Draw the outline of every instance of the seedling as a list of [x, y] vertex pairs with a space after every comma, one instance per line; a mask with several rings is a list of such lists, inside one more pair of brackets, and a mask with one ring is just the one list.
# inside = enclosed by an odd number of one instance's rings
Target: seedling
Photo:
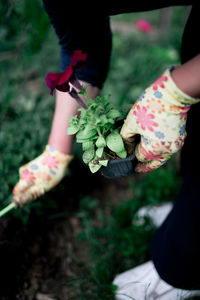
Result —
[[127, 154], [122, 138], [119, 132], [121, 128], [116, 126], [116, 122], [120, 116], [120, 112], [116, 109], [113, 106], [108, 100], [109, 96], [97, 96], [94, 100], [90, 99], [86, 91], [86, 86], [79, 93], [86, 97], [88, 101], [87, 106], [88, 104], [88, 109], [80, 108], [78, 109], [80, 113], [79, 118], [77, 115], [73, 116], [68, 120], [70, 124], [67, 130], [68, 135], [76, 134], [76, 139], [77, 143], [82, 143], [83, 155], [82, 157], [84, 162], [88, 165], [92, 173], [96, 172], [103, 166], [107, 166], [109, 160], [113, 159], [126, 158]]

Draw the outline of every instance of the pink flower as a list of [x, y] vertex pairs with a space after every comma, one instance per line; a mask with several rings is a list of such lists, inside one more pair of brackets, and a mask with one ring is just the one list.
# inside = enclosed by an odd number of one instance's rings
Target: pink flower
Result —
[[163, 82], [164, 80], [164, 82], [168, 80], [167, 76], [161, 76], [161, 77], [154, 81], [153, 84], [153, 89], [156, 90], [157, 90], [159, 86], [162, 88], [166, 87], [165, 86]]
[[34, 183], [35, 179], [36, 179], [33, 172], [31, 172], [27, 169], [24, 169], [21, 174], [21, 179], [23, 179], [28, 183]]
[[87, 58], [87, 54], [83, 54], [81, 50], [75, 50], [72, 56], [71, 57], [71, 62], [72, 62], [64, 72], [60, 73], [48, 73], [46, 76], [46, 82], [51, 91], [50, 94], [53, 95], [53, 92], [55, 88], [60, 91], [64, 92], [68, 92], [70, 88], [69, 83], [69, 82], [74, 81], [75, 81], [74, 76], [73, 77], [75, 69], [80, 67], [83, 66], [83, 65]]
[[46, 154], [44, 157], [43, 164], [48, 166], [49, 169], [56, 168], [58, 168], [57, 163], [58, 165], [58, 162], [54, 157], [49, 154]]
[[143, 19], [140, 19], [136, 21], [136, 27], [140, 30], [146, 33], [149, 33], [153, 31], [153, 27], [152, 26], [147, 20]]
[[147, 109], [147, 108], [143, 106], [142, 108], [138, 105], [137, 104], [135, 111], [134, 109], [133, 113], [137, 118], [137, 124], [140, 123], [141, 125], [141, 127], [144, 131], [147, 128], [151, 131], [153, 132], [154, 131], [153, 126], [157, 126], [159, 125], [155, 122], [151, 120], [155, 118], [156, 117], [152, 114], [148, 114]]

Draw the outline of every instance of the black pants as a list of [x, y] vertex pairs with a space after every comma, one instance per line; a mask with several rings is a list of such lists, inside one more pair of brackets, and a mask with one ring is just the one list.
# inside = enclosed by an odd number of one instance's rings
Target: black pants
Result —
[[[105, 80], [109, 66], [112, 41], [112, 35], [109, 23], [109, 16], [121, 13], [145, 11], [171, 6], [182, 5], [192, 5], [192, 9], [184, 30], [180, 56], [183, 63], [200, 53], [199, 21], [200, 9], [200, 0], [185, 0], [181, 1], [171, 0], [153, 0], [148, 4], [131, 1], [131, 5], [128, 1], [123, 1], [123, 6], [116, 3], [115, 8], [105, 8], [99, 7], [87, 9], [86, 3], [79, 9], [66, 1], [62, 0], [43, 0], [45, 8], [48, 14], [58, 36], [61, 47], [61, 68], [62, 72], [70, 64], [70, 57], [75, 49], [81, 49], [88, 53], [88, 57], [87, 66], [78, 70], [77, 75], [78, 78], [100, 88]], [[178, 198], [174, 203], [174, 208], [163, 224], [158, 230], [152, 240], [150, 247], [152, 259], [158, 272], [163, 279], [170, 284], [176, 287], [186, 289], [200, 289], [200, 187], [199, 180], [200, 160], [198, 160], [198, 146], [200, 110], [200, 103], [192, 106], [188, 114], [187, 129], [188, 134], [181, 155], [181, 166], [183, 177], [183, 184]]]

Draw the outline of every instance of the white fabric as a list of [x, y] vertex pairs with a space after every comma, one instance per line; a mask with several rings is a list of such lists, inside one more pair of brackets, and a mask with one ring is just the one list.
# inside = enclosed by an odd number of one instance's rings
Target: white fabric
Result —
[[159, 227], [163, 222], [166, 218], [170, 212], [173, 206], [173, 203], [169, 202], [170, 203], [165, 203], [161, 205], [157, 206], [150, 205], [143, 207], [140, 209], [138, 211], [133, 221], [133, 224], [136, 225], [140, 225], [144, 224], [145, 221], [145, 217], [149, 217], [154, 225], [157, 227]]
[[154, 266], [152, 260], [137, 267], [123, 273], [119, 275], [114, 279], [113, 284], [117, 286], [118, 288], [116, 292], [115, 299], [118, 300], [131, 300], [129, 299], [136, 300], [179, 300], [188, 298], [188, 297], [200, 295], [200, 290], [196, 291], [190, 291], [178, 289], [175, 288], [163, 281], [159, 276]]

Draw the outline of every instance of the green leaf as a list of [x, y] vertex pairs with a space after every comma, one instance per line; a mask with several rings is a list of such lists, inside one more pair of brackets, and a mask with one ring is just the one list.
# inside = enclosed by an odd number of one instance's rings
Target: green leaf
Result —
[[76, 116], [71, 115], [68, 121], [69, 123], [73, 122], [73, 121], [75, 117]]
[[101, 165], [99, 164], [94, 164], [92, 160], [90, 163], [89, 161], [89, 167], [91, 172], [94, 173], [98, 171], [101, 167]]
[[96, 154], [98, 157], [102, 157], [103, 151], [104, 151], [104, 147], [100, 147], [96, 150]]
[[87, 124], [87, 120], [83, 118], [81, 118], [79, 122], [80, 126]]
[[89, 97], [86, 91], [89, 85], [84, 85], [81, 91], [78, 92], [78, 94], [85, 96], [88, 100]]
[[105, 115], [101, 115], [100, 118], [100, 119], [102, 123], [102, 124], [106, 124], [108, 121], [107, 117]]
[[85, 141], [82, 145], [82, 146], [83, 151], [90, 150], [88, 149], [94, 148], [94, 143], [91, 141]]
[[106, 141], [104, 137], [103, 136], [99, 136], [96, 142], [96, 146], [99, 147], [105, 147], [106, 145]]
[[119, 153], [124, 151], [125, 150], [124, 145], [122, 138], [118, 132], [116, 131], [115, 131], [111, 133], [107, 136], [106, 141], [106, 143], [109, 149], [116, 153]]
[[113, 119], [109, 118], [108, 121], [109, 123], [114, 124], [115, 122]]
[[97, 131], [94, 129], [90, 129], [90, 131], [87, 127], [87, 129], [80, 130], [77, 134], [76, 136], [77, 140], [84, 140], [92, 137], [96, 135]]
[[126, 158], [127, 156], [127, 152], [125, 148], [123, 151], [115, 153], [121, 158]]
[[75, 115], [71, 115], [68, 121], [70, 123], [76, 124], [76, 126], [79, 122], [78, 116], [77, 115], [73, 116]]
[[107, 116], [108, 118], [115, 119], [119, 117], [120, 116], [120, 112], [119, 111], [115, 109], [111, 109], [108, 113]]
[[83, 143], [91, 141], [96, 140], [97, 136], [95, 134], [94, 136], [89, 138], [83, 139], [76, 139], [76, 142], [79, 143]]
[[95, 123], [97, 126], [100, 122], [101, 124], [101, 119], [98, 117], [99, 118], [96, 118]]
[[86, 134], [90, 134], [91, 132], [92, 131], [96, 130], [94, 129], [94, 125], [92, 124], [87, 124], [84, 129], [84, 131]]
[[67, 133], [68, 135], [72, 135], [78, 132], [79, 130], [79, 126], [78, 125], [74, 125], [72, 122], [67, 129]]
[[84, 152], [82, 157], [85, 164], [86, 163], [87, 164], [88, 163], [94, 158], [95, 152], [94, 148], [91, 148], [89, 149]]
[[99, 164], [103, 166], [107, 166], [107, 165], [109, 161], [107, 160], [99, 160]]

